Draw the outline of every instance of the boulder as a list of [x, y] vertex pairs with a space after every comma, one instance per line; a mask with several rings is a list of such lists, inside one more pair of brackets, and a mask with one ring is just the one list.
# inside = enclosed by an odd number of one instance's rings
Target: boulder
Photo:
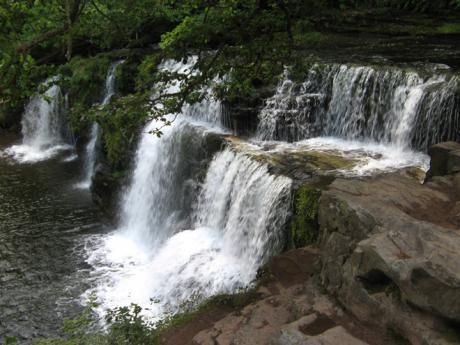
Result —
[[369, 290], [382, 288], [385, 293], [400, 293], [401, 297], [422, 309], [449, 319], [460, 321], [460, 268], [458, 264], [460, 260], [460, 236], [450, 231], [445, 231], [432, 225], [414, 222], [407, 224], [403, 231], [391, 230], [376, 234], [359, 243], [353, 254], [352, 261], [356, 263], [353, 274], [360, 279]]
[[322, 195], [319, 202], [319, 240], [321, 256], [321, 280], [327, 291], [337, 297], [341, 304], [360, 320], [384, 328], [395, 328], [414, 344], [423, 344], [424, 339], [428, 339], [427, 344], [447, 344], [440, 334], [451, 331], [450, 322], [460, 323], [460, 229], [457, 216], [459, 195], [452, 192], [457, 175], [438, 178], [424, 185], [402, 173], [392, 173], [376, 177], [357, 180], [336, 179]]
[[103, 161], [97, 164], [93, 178], [93, 182], [91, 187], [92, 199], [107, 215], [114, 216], [116, 211], [117, 201], [117, 196], [125, 177], [125, 174], [114, 174], [108, 164]]
[[460, 172], [460, 143], [449, 141], [451, 142], [445, 142], [433, 145], [428, 152], [431, 159], [430, 164], [430, 168], [427, 174], [428, 179], [429, 179], [435, 176], [442, 176], [456, 173]]

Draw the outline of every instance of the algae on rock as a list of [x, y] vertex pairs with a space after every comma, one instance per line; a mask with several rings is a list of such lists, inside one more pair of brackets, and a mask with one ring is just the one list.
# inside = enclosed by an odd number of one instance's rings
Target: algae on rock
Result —
[[322, 192], [308, 184], [304, 184], [298, 188], [295, 194], [294, 203], [294, 213], [291, 222], [291, 228], [289, 245], [292, 247], [297, 248], [316, 242], [318, 235], [318, 202]]

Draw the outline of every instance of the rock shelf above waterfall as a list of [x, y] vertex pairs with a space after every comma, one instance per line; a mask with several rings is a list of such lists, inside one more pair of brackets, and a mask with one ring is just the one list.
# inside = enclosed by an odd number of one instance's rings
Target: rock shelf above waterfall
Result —
[[393, 147], [357, 141], [353, 142], [331, 138], [317, 138], [295, 143], [276, 142], [248, 141], [232, 136], [225, 136], [225, 141], [231, 148], [261, 162], [267, 163], [272, 173], [288, 176], [298, 181], [307, 181], [319, 176], [342, 177], [350, 177], [369, 176], [408, 168], [412, 168], [420, 170], [419, 176], [423, 176], [428, 164], [428, 156], [410, 151], [403, 151]]

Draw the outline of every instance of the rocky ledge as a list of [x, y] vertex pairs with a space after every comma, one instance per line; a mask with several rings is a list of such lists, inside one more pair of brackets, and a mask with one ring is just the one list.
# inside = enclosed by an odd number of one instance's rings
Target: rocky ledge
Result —
[[312, 245], [286, 252], [272, 259], [268, 266], [269, 277], [258, 288], [257, 297], [244, 307], [222, 311], [222, 306], [217, 306], [168, 331], [162, 339], [163, 344], [238, 345], [269, 344], [274, 345], [323, 344], [401, 344], [424, 345], [460, 344], [460, 143], [447, 142], [433, 146], [430, 151], [431, 167], [423, 184], [408, 170], [363, 178], [336, 178], [329, 184], [322, 187], [317, 202], [307, 204], [314, 209], [316, 225], [308, 221], [308, 231], [315, 232]]
[[457, 158], [460, 148], [459, 143], [442, 143], [431, 148], [431, 169], [424, 184], [399, 173], [394, 173], [363, 180], [348, 180], [336, 179], [321, 196], [318, 209], [319, 225], [319, 246], [321, 254], [321, 283], [331, 295], [360, 321], [381, 329], [393, 329], [407, 340], [407, 344], [438, 344], [459, 343], [460, 304], [460, 171]]

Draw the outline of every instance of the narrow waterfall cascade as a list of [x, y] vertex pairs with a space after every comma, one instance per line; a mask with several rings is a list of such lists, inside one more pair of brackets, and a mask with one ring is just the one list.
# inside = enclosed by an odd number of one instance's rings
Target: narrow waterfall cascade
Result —
[[255, 270], [272, 255], [280, 251], [284, 245], [283, 228], [287, 220], [290, 210], [290, 194], [291, 180], [287, 177], [270, 175], [266, 165], [251, 159], [243, 154], [234, 152], [228, 148], [216, 155], [212, 162], [207, 174], [195, 211], [195, 227], [217, 229], [221, 230], [224, 244], [223, 251], [230, 253], [244, 261], [249, 275], [246, 284], [254, 278]]
[[[99, 126], [96, 122], [91, 125], [90, 139], [87, 144], [85, 149], [84, 166], [84, 177], [83, 181], [76, 186], [83, 189], [87, 189], [91, 187], [92, 180], [94, 173], [97, 155], [97, 148], [99, 140], [99, 136], [100, 130]], [[103, 99], [101, 105], [103, 106], [109, 103], [112, 98], [115, 94], [115, 83], [116, 79], [115, 74], [117, 68], [124, 60], [119, 60], [121, 61], [114, 62], [110, 67], [106, 78], [104, 90], [104, 94]]]
[[383, 67], [325, 64], [315, 64], [308, 71], [304, 82], [297, 83], [286, 77], [279, 85], [274, 96], [266, 101], [265, 108], [260, 112], [257, 138], [264, 140], [273, 140], [296, 141], [319, 137], [331, 136], [349, 140], [372, 141], [389, 144], [401, 150], [415, 150], [426, 151], [431, 144], [447, 140], [460, 140], [460, 107], [459, 78], [448, 71], [433, 69], [421, 72], [393, 67]]
[[[154, 248], [158, 246], [172, 234], [184, 228], [185, 216], [190, 201], [185, 197], [192, 192], [190, 183], [203, 158], [203, 150], [208, 131], [207, 127], [221, 132], [220, 127], [215, 127], [220, 117], [220, 104], [211, 98], [204, 100], [198, 104], [184, 106], [181, 116], [177, 117], [170, 126], [166, 126], [162, 130], [163, 134], [160, 139], [151, 134], [152, 130], [162, 127], [163, 122], [159, 120], [153, 120], [144, 128], [136, 155], [135, 167], [130, 185], [122, 201], [121, 229], [129, 236], [141, 243]], [[159, 69], [180, 73], [189, 73], [191, 63], [185, 64], [168, 60], [161, 65]], [[173, 82], [168, 87], [168, 92], [173, 92], [178, 90], [179, 85]], [[197, 130], [197, 124], [205, 127]], [[175, 117], [169, 114], [171, 120]]]
[[152, 121], [145, 129], [139, 145], [131, 183], [122, 199], [121, 222], [120, 231], [136, 242], [143, 245], [149, 251], [159, 247], [163, 242], [173, 234], [190, 226], [189, 221], [190, 206], [197, 187], [194, 177], [206, 169], [206, 146], [209, 130], [199, 127], [191, 121], [183, 117], [178, 117], [171, 126], [164, 127], [162, 137], [158, 138], [148, 132], [163, 124], [159, 121]]
[[[20, 162], [35, 162], [50, 158], [57, 154], [60, 151], [72, 148], [71, 141], [65, 121], [64, 116], [65, 105], [60, 86], [54, 84], [50, 86], [43, 96], [38, 94], [33, 96], [27, 105], [22, 118], [22, 144], [12, 146], [4, 151], [15, 159]], [[57, 77], [46, 80], [45, 85], [53, 84]]]

